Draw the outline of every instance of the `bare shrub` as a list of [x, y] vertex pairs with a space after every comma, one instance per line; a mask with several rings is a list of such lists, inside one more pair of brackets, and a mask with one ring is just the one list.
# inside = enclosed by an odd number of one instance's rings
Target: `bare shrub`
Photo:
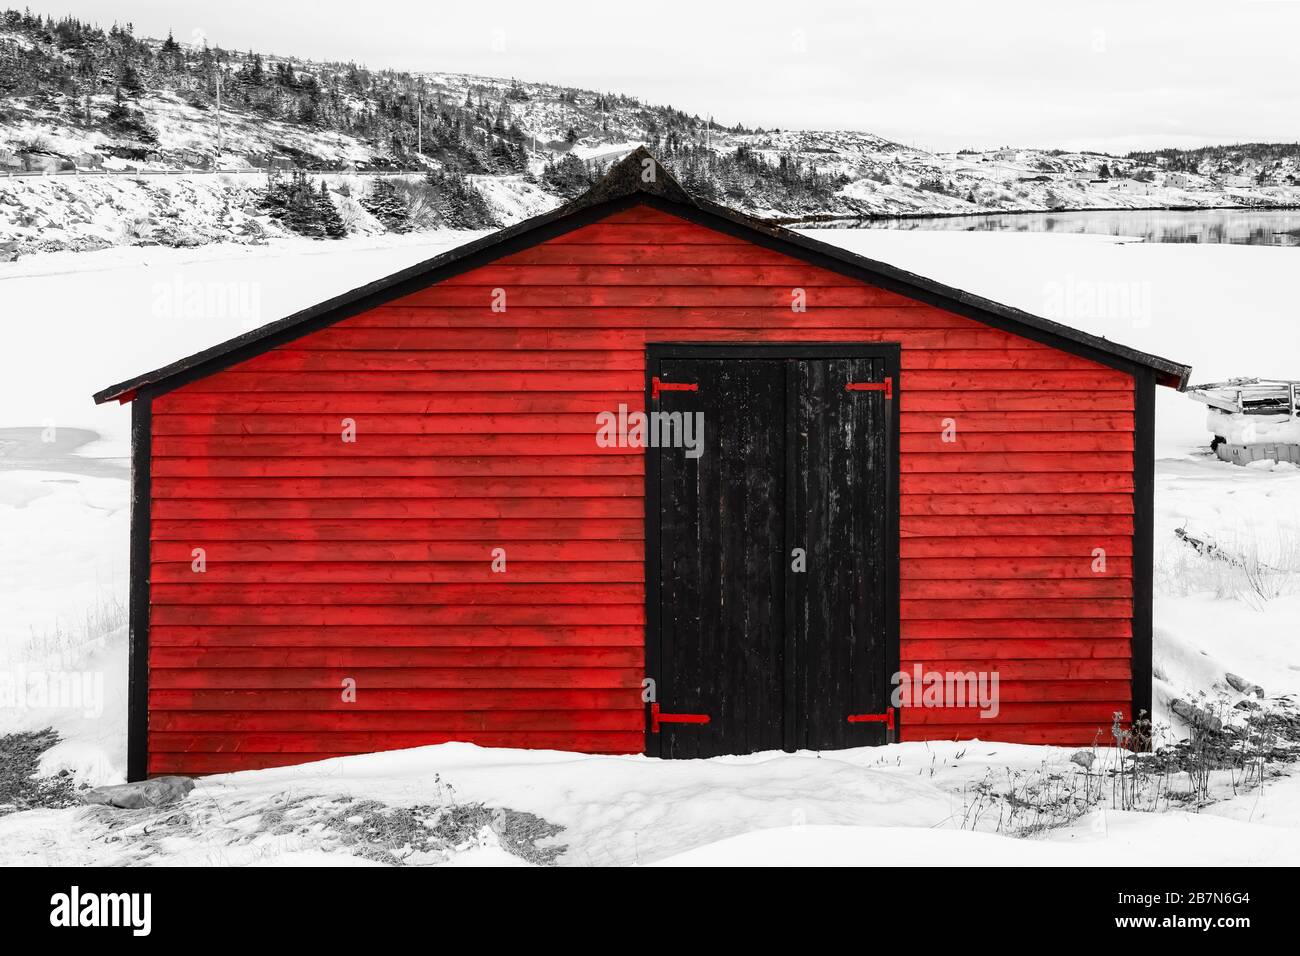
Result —
[[38, 632], [33, 629], [25, 643], [17, 652], [15, 659], [26, 661], [44, 660], [54, 657], [69, 659], [83, 655], [92, 645], [127, 623], [127, 607], [115, 593], [102, 592], [93, 604], [85, 608], [80, 619], [72, 620], [60, 618], [51, 626]]
[[1278, 698], [1266, 705], [1248, 699], [1229, 708], [1223, 696], [1218, 718], [1197, 726], [1189, 738], [1145, 752], [1144, 748], [1154, 735], [1149, 721], [1140, 719], [1133, 728], [1124, 729], [1117, 719], [1111, 734], [1117, 746], [1103, 748], [1095, 741], [1087, 766], [1054, 766], [1045, 761], [1035, 770], [988, 770], [981, 781], [963, 789], [963, 808], [958, 824], [963, 829], [993, 831], [1021, 837], [1033, 836], [1072, 823], [1093, 810], [1105, 807], [1117, 811], [1162, 812], [1179, 806], [1195, 810], [1221, 799], [1256, 789], [1300, 758], [1300, 717], [1289, 697]]
[[1237, 599], [1257, 609], [1277, 598], [1300, 590], [1300, 536], [1294, 528], [1279, 526], [1251, 535], [1212, 536], [1188, 531], [1185, 526], [1174, 532], [1185, 547], [1163, 549], [1155, 569], [1157, 586], [1165, 593], [1180, 596], [1208, 592], [1220, 599]]

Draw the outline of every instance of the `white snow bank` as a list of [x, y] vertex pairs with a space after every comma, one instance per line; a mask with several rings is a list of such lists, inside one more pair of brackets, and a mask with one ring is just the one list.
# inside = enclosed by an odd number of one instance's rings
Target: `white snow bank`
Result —
[[[400, 805], [419, 802], [449, 786], [456, 800], [531, 812], [567, 828], [559, 840], [571, 846], [567, 862], [588, 866], [646, 862], [726, 836], [757, 828], [787, 826], [794, 822], [918, 826], [945, 826], [955, 813], [951, 796], [915, 772], [901, 773], [865, 766], [883, 754], [874, 750], [815, 755], [774, 753], [696, 761], [666, 761], [637, 756], [592, 756], [550, 751], [487, 749], [468, 744], [444, 745], [324, 761], [298, 767], [225, 775], [204, 780], [202, 793], [217, 799], [273, 794], [284, 790], [356, 794]], [[917, 765], [930, 763], [916, 744], [911, 746]]]
[[[192, 822], [156, 840], [104, 839], [108, 834], [96, 814], [80, 810], [36, 811], [0, 818], [0, 864], [365, 865], [364, 860], [314, 828], [280, 831], [274, 825], [287, 808], [336, 805], [340, 796], [401, 806], [472, 804], [530, 812], [565, 827], [553, 841], [568, 848], [558, 861], [567, 865], [876, 865], [884, 858], [896, 865], [1293, 865], [1300, 860], [1300, 781], [1277, 780], [1201, 814], [1095, 811], [1044, 837], [1023, 840], [993, 832], [998, 814], [978, 816], [980, 833], [961, 828], [977, 816], [964, 812], [979, 784], [1078, 772], [1068, 761], [1069, 749], [974, 742], [907, 744], [821, 754], [767, 754], [707, 760], [677, 761], [444, 745], [201, 779], [180, 809]], [[519, 865], [486, 828], [448, 862], [457, 866]]]
[[1300, 858], [1300, 831], [1270, 830], [1218, 817], [1180, 812], [1161, 814], [1101, 812], [1046, 839], [1014, 839], [980, 832], [873, 827], [800, 826], [749, 832], [659, 861], [659, 866], [876, 866], [887, 859], [891, 866], [1097, 866], [1292, 865]]

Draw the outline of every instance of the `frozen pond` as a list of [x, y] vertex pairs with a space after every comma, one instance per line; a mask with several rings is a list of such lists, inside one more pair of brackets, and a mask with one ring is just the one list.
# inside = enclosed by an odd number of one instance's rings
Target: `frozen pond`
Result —
[[1209, 209], [1205, 210], [1130, 210], [1003, 214], [895, 219], [850, 220], [821, 224], [856, 229], [873, 229], [1082, 234], [1135, 237], [1149, 242], [1300, 246], [1300, 210]]

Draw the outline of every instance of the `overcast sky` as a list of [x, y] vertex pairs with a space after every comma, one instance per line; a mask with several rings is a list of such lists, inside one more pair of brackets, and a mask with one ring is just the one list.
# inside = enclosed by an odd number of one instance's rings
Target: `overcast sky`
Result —
[[1300, 121], [1300, 0], [890, 0], [741, 0], [622, 0], [365, 0], [58, 0], [30, 3], [34, 11], [135, 25], [137, 35], [206, 36], [211, 44], [316, 59], [354, 60], [372, 67], [463, 72], [545, 81], [629, 94], [733, 123], [767, 127], [864, 130], [931, 149], [1016, 145], [1109, 150], [1254, 140], [1295, 142]]

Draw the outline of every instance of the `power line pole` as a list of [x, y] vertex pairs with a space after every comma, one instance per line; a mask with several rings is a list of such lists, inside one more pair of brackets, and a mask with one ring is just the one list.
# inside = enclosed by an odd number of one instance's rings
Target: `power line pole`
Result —
[[216, 111], [217, 133], [217, 157], [219, 158], [222, 152], [223, 144], [223, 135], [221, 115], [221, 86], [222, 76], [220, 64], [218, 62], [216, 77]]

